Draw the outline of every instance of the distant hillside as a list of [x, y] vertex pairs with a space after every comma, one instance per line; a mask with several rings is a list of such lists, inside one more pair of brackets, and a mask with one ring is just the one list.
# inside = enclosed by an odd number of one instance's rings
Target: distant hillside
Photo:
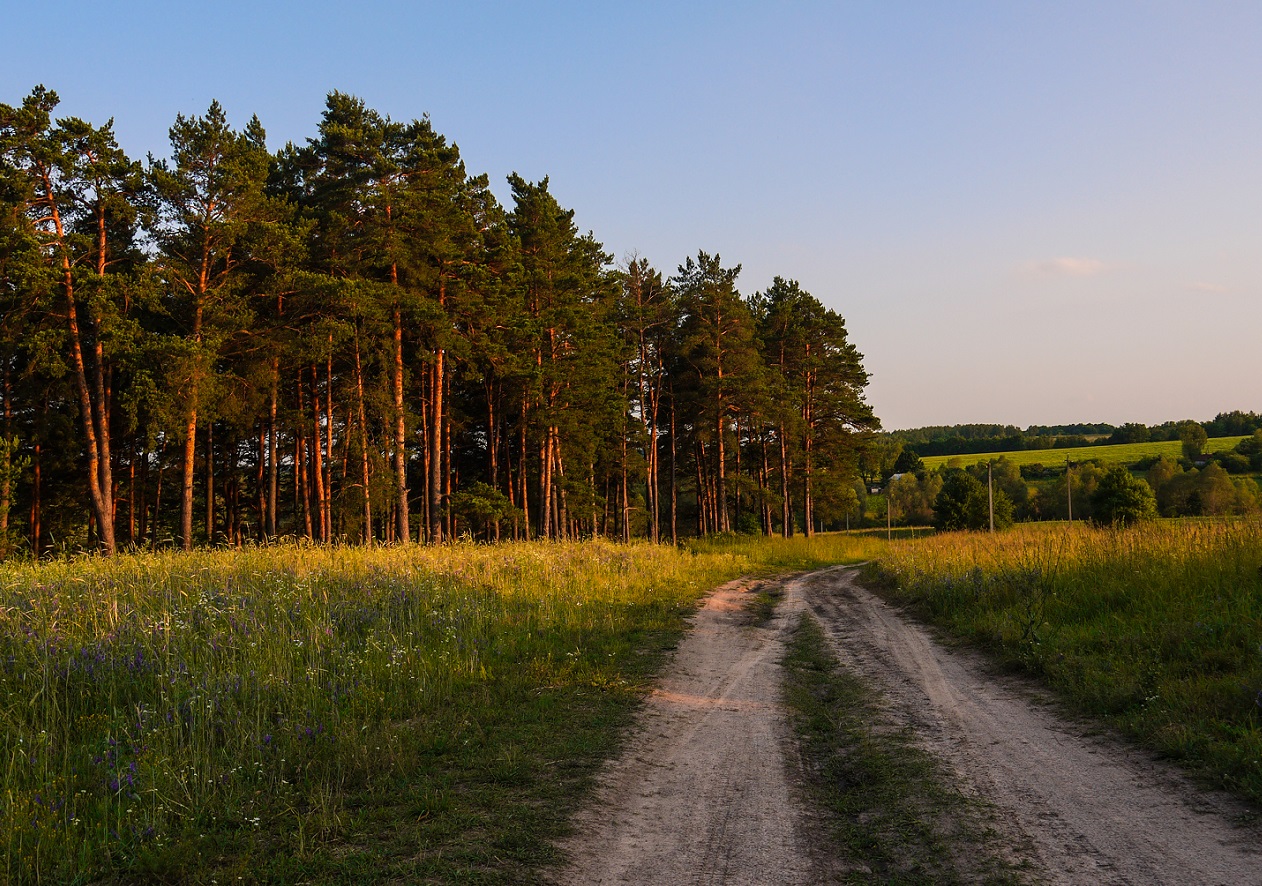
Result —
[[[1105, 423], [1084, 423], [1060, 425], [1033, 425], [1023, 430], [1013, 425], [987, 424], [965, 424], [949, 426], [931, 426], [893, 431], [889, 435], [924, 459], [986, 453], [1009, 453], [1090, 447], [1106, 444], [1115, 445], [1171, 442], [1179, 440], [1179, 427], [1190, 420], [1164, 422], [1154, 427], [1132, 422], [1118, 426]], [[1210, 421], [1198, 422], [1209, 438], [1238, 437], [1248, 435], [1262, 427], [1262, 414], [1237, 410], [1219, 414]]]
[[[1039, 464], [1047, 466], [1063, 465], [1067, 456], [1076, 462], [1098, 459], [1104, 465], [1120, 464], [1131, 465], [1146, 459], [1162, 456], [1177, 460], [1181, 455], [1181, 443], [1177, 440], [1140, 443], [1095, 445], [1077, 448], [1071, 453], [1061, 449], [1025, 450], [1016, 452], [973, 453], [977, 458], [952, 455], [929, 456], [922, 459], [924, 468], [930, 470], [949, 463], [952, 459], [959, 458], [962, 467], [987, 460], [984, 456], [992, 454], [1003, 457], [1019, 466]], [[1231, 451], [1243, 440], [1244, 436], [1209, 438], [1204, 448], [1206, 454]]]

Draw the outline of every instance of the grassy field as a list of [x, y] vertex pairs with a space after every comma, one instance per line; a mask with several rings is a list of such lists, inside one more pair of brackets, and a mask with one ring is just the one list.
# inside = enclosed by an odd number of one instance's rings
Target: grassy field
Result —
[[[1003, 457], [1018, 465], [1041, 464], [1045, 466], [1064, 465], [1067, 456], [1075, 462], [1098, 459], [1106, 465], [1119, 464], [1129, 465], [1148, 457], [1163, 456], [1173, 459], [1181, 458], [1182, 444], [1177, 441], [1092, 446], [1063, 449], [1049, 449], [947, 456], [932, 456], [922, 459], [926, 469], [933, 469], [947, 464], [957, 458], [961, 466], [967, 466]], [[1233, 450], [1245, 437], [1210, 438], [1203, 450], [1207, 453]]]
[[1208, 521], [1161, 521], [1130, 530], [1091, 529], [1085, 526], [1033, 525], [998, 534], [952, 533], [893, 545], [875, 570], [886, 594], [952, 634], [993, 651], [1006, 663], [1036, 674], [1082, 712], [1105, 719], [1144, 744], [1175, 759], [1220, 786], [1262, 805], [1262, 522]]
[[811, 541], [718, 540], [677, 548], [602, 543], [386, 548], [281, 547], [186, 554], [144, 554], [0, 567], [0, 763], [5, 769], [0, 836], [5, 881], [65, 883], [145, 879], [196, 882], [520, 882], [556, 859], [552, 847], [599, 764], [612, 753], [646, 686], [701, 593], [735, 575], [789, 570], [870, 557], [881, 543], [868, 537], [829, 536]]
[[1039, 676], [1076, 704], [1254, 801], [1262, 802], [1262, 531], [1258, 522], [1179, 521], [1122, 532], [1056, 525], [1025, 527], [998, 535], [958, 534], [884, 542], [883, 531], [793, 539], [723, 538], [675, 548], [601, 543], [358, 549], [287, 546], [239, 551], [131, 555], [0, 567], [0, 763], [5, 769], [0, 833], [5, 881], [62, 883], [173, 879], [185, 882], [523, 882], [557, 860], [553, 848], [600, 764], [618, 749], [619, 737], [697, 600], [709, 588], [740, 574], [776, 574], [879, 557], [887, 593], [952, 632]]

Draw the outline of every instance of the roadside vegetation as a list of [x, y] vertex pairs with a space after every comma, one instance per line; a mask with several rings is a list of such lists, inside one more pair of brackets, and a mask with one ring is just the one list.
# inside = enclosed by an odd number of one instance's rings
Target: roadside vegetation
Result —
[[[1262, 524], [1240, 521], [1152, 521], [1127, 531], [1047, 524], [988, 534], [960, 532], [886, 542], [884, 530], [786, 539], [727, 535], [676, 547], [601, 542], [370, 548], [301, 545], [6, 564], [0, 568], [0, 760], [6, 771], [0, 826], [4, 879], [15, 883], [148, 879], [340, 882], [409, 879], [515, 882], [558, 860], [553, 848], [599, 765], [612, 754], [639, 701], [703, 592], [737, 575], [779, 575], [842, 562], [872, 561], [887, 595], [952, 633], [1047, 681], [1072, 703], [1256, 803], [1262, 797]], [[835, 681], [817, 661], [803, 678]], [[852, 755], [846, 765], [901, 767]], [[851, 698], [821, 683], [807, 694]]]
[[556, 861], [553, 845], [597, 766], [612, 753], [641, 696], [701, 594], [731, 577], [864, 559], [880, 546], [874, 538], [830, 536], [784, 540], [718, 539], [682, 548], [601, 542], [376, 548], [288, 546], [231, 551], [126, 555], [0, 566], [0, 762], [6, 774], [0, 817], [3, 880], [21, 883], [165, 878], [183, 881], [362, 882], [400, 880], [519, 882], [534, 868]]
[[1151, 521], [1127, 530], [1058, 525], [1027, 526], [996, 534], [948, 533], [893, 545], [868, 573], [884, 594], [955, 636], [989, 650], [1009, 665], [1038, 676], [1081, 713], [1099, 717], [1145, 745], [1176, 760], [1212, 782], [1256, 803], [1262, 803], [1262, 527], [1256, 520]]
[[785, 661], [785, 696], [801, 745], [811, 794], [825, 812], [825, 826], [840, 854], [841, 882], [894, 884], [1021, 883], [1018, 870], [1002, 857], [998, 836], [986, 823], [990, 811], [977, 800], [960, 794], [940, 761], [919, 747], [913, 732], [888, 725], [874, 689], [841, 667], [831, 653], [821, 630], [811, 616], [803, 616], [794, 632]]
[[[1022, 464], [1023, 453], [1007, 453], [966, 466], [955, 456], [947, 464], [931, 468], [919, 463], [912, 470], [888, 476], [879, 509], [872, 514], [873, 496], [866, 501], [869, 518], [905, 525], [933, 524], [941, 529], [980, 528], [987, 527], [990, 504], [987, 487], [992, 489], [995, 526], [1000, 529], [1014, 522], [1084, 519], [1106, 524], [1158, 516], [1173, 517], [1253, 516], [1262, 513], [1262, 430], [1249, 436], [1218, 441], [1224, 445], [1237, 440], [1232, 448], [1208, 451], [1214, 440], [1193, 443], [1124, 444], [1100, 449], [1126, 451], [1124, 455], [1066, 462], [1062, 454], [1060, 464]], [[1183, 445], [1183, 454], [1136, 456], [1140, 449]], [[1127, 486], [1132, 503], [1118, 512], [1118, 490]], [[1139, 507], [1138, 498], [1152, 501]]]

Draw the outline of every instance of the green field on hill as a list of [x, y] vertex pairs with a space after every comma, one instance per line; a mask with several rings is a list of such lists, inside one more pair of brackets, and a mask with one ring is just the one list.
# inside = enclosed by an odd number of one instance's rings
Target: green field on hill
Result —
[[[930, 456], [923, 459], [925, 469], [934, 469], [947, 464], [954, 459], [958, 459], [961, 466], [967, 466], [1003, 457], [1018, 465], [1042, 464], [1048, 466], [1064, 463], [1067, 456], [1075, 462], [1098, 459], [1105, 464], [1131, 464], [1151, 456], [1164, 456], [1174, 459], [1180, 458], [1182, 452], [1180, 440], [1156, 442], [1104, 445], [1070, 448], [1030, 450], [959, 455]], [[1233, 450], [1245, 436], [1209, 438], [1203, 451], [1209, 453]]]

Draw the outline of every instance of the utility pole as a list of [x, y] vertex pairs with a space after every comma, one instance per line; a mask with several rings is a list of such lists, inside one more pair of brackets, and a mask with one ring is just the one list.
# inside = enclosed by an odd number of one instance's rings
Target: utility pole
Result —
[[1073, 521], [1072, 508], [1072, 486], [1071, 463], [1070, 458], [1067, 454], [1066, 459], [1066, 472], [1067, 500], [1068, 518], [1071, 526]]
[[994, 509], [993, 486], [993, 462], [988, 461], [988, 495], [989, 517], [989, 529], [990, 533], [994, 534]]
[[892, 505], [889, 493], [889, 488], [888, 484], [886, 488], [887, 510], [887, 540], [892, 540]]

